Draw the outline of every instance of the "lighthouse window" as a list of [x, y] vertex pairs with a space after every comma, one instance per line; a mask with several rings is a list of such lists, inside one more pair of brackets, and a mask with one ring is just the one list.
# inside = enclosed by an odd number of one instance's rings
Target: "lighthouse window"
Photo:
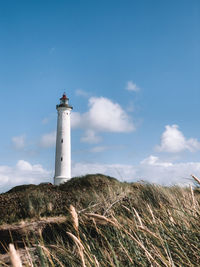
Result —
[[61, 143], [63, 143], [63, 139], [61, 139]]
[[63, 161], [63, 157], [61, 157], [61, 161]]

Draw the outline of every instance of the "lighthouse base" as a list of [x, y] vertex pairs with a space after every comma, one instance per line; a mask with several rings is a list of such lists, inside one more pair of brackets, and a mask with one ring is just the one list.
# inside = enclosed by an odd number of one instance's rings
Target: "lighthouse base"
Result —
[[54, 185], [59, 185], [66, 182], [70, 180], [71, 178], [64, 177], [58, 176], [56, 177], [54, 177]]

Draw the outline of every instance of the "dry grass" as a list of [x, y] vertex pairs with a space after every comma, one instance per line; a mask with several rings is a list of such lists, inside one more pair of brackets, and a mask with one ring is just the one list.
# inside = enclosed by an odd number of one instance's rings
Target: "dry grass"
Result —
[[22, 267], [22, 263], [18, 253], [15, 248], [13, 244], [9, 244], [9, 248], [11, 263], [13, 267]]
[[[41, 235], [36, 237], [29, 243], [26, 239], [24, 242], [32, 260], [27, 266], [80, 266], [84, 267], [137, 266], [200, 266], [200, 194], [191, 188], [171, 187], [164, 187], [148, 184], [136, 183], [138, 184], [126, 184], [114, 183], [113, 189], [109, 181], [109, 186], [106, 185], [106, 192], [101, 187], [101, 192], [94, 191], [92, 195], [93, 199], [89, 198], [91, 194], [91, 187], [88, 192], [85, 190], [79, 200], [63, 209], [67, 220], [60, 224], [45, 228]], [[84, 200], [84, 206], [80, 201], [83, 197], [88, 198]], [[36, 248], [36, 254], [31, 252], [32, 247]]]

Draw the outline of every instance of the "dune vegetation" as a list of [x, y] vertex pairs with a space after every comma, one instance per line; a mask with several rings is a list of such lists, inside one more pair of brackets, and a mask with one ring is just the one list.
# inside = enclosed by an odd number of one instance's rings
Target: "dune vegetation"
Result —
[[194, 187], [165, 187], [142, 182], [138, 183], [123, 183], [113, 178], [99, 174], [73, 178], [68, 182], [59, 186], [49, 184], [17, 186], [6, 193], [0, 195], [0, 266], [23, 266], [61, 266], [92, 266], [96, 267], [123, 266], [200, 266], [200, 191], [198, 178]]

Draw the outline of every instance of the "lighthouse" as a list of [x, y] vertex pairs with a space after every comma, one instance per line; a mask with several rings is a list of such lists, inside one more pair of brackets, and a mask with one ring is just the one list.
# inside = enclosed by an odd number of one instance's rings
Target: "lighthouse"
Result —
[[57, 113], [58, 113], [57, 120], [57, 126], [56, 147], [55, 164], [55, 168], [54, 185], [58, 185], [67, 181], [71, 178], [71, 137], [70, 120], [70, 116], [72, 108], [73, 107], [69, 105], [69, 99], [66, 95], [65, 92], [62, 97], [60, 99], [60, 104], [56, 105]]

